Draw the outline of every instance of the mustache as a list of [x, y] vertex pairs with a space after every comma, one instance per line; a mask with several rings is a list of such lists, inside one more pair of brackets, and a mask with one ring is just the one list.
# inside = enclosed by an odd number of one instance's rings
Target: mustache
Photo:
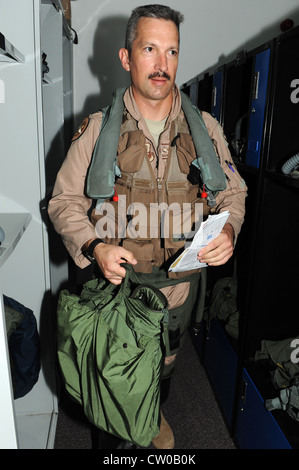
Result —
[[170, 80], [170, 76], [165, 72], [155, 72], [151, 74], [147, 77], [150, 79], [152, 79], [156, 77], [165, 78], [168, 80]]

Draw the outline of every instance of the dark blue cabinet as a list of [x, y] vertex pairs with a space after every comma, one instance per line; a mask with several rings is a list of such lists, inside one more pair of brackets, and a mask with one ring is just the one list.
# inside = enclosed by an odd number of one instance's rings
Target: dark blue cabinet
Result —
[[248, 136], [248, 142], [246, 160], [247, 165], [259, 168], [263, 135], [265, 111], [268, 86], [268, 78], [270, 58], [270, 48], [269, 48], [257, 54], [255, 58], [255, 67], [254, 71], [252, 96]]
[[198, 77], [198, 85], [197, 100], [197, 104], [198, 108], [202, 111], [205, 111], [211, 113], [212, 100], [212, 96], [213, 78], [211, 74], [207, 73], [203, 75]]
[[264, 405], [264, 400], [257, 389], [245, 368], [242, 375], [242, 391], [239, 406], [235, 438], [239, 448], [244, 449], [291, 449], [291, 447], [274, 418], [271, 412], [267, 411]]
[[[218, 318], [205, 320], [209, 327], [205, 336], [202, 331], [194, 341], [221, 409], [232, 434], [241, 449], [299, 449], [298, 423], [282, 410], [267, 411], [264, 405], [266, 399], [279, 395], [272, 381], [273, 363], [256, 364], [255, 358], [263, 340], [280, 341], [298, 335], [298, 309], [293, 301], [299, 272], [299, 257], [296, 243], [298, 239], [299, 179], [295, 173], [291, 176], [282, 171], [283, 165], [299, 154], [298, 128], [299, 124], [298, 76], [299, 52], [299, 25], [251, 51], [241, 51], [235, 60], [205, 74], [204, 79], [198, 80], [197, 100], [200, 106], [206, 107], [205, 97], [211, 93], [211, 113], [223, 127], [233, 161], [248, 187], [245, 220], [234, 251], [237, 268], [238, 288], [239, 336], [237, 341], [231, 341]], [[228, 276], [215, 269], [207, 269], [211, 292], [216, 280]]]
[[198, 86], [197, 81], [194, 81], [194, 82], [190, 84], [190, 99], [193, 105], [197, 105], [197, 92]]
[[216, 118], [221, 124], [222, 122], [223, 99], [224, 72], [223, 68], [220, 70], [216, 71], [213, 76], [212, 100], [211, 112], [212, 116]]
[[232, 415], [234, 399], [236, 378], [238, 359], [237, 355], [228, 338], [225, 332], [217, 319], [213, 319], [210, 323], [206, 338], [203, 363], [220, 405], [227, 423], [230, 427], [232, 420]]

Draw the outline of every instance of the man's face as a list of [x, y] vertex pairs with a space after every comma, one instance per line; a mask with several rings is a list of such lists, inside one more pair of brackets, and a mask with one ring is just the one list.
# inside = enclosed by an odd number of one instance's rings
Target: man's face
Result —
[[127, 71], [130, 71], [133, 90], [136, 95], [142, 99], [158, 100], [162, 100], [168, 97], [172, 90], [175, 79], [178, 64], [179, 42], [178, 31], [176, 25], [171, 21], [149, 18], [141, 18], [137, 25], [137, 36], [133, 43], [132, 48], [131, 57], [129, 58], [126, 50], [124, 49], [122, 64]]

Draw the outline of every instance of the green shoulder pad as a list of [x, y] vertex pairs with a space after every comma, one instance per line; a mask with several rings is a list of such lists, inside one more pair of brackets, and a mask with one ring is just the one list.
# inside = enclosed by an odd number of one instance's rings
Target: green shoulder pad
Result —
[[204, 121], [200, 112], [197, 107], [193, 106], [188, 96], [182, 92], [181, 93], [182, 107], [189, 127], [196, 151], [198, 163], [201, 173], [202, 180], [208, 190], [215, 192], [224, 190], [226, 187], [226, 179], [218, 159], [211, 139], [209, 135]]
[[[113, 98], [112, 105], [103, 110], [103, 117], [101, 131], [95, 145], [90, 166], [88, 171], [86, 189], [88, 196], [95, 199], [105, 199], [111, 197], [114, 193], [114, 189], [116, 166], [116, 158], [120, 132], [124, 109], [123, 96], [125, 88], [116, 90]], [[109, 120], [109, 126], [107, 124]]]

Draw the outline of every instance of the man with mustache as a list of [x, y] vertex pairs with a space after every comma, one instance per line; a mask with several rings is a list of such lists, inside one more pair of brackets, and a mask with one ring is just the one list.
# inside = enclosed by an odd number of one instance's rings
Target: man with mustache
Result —
[[159, 72], [157, 72], [152, 74], [147, 78], [152, 79], [157, 77], [166, 78], [168, 80], [170, 80], [170, 76], [165, 72], [161, 73]]
[[[232, 256], [235, 244], [243, 222], [247, 187], [237, 171], [231, 171], [224, 161], [231, 159], [220, 125], [207, 113], [202, 114], [221, 166], [226, 173], [226, 188], [215, 197], [214, 208], [209, 207], [205, 198], [197, 194], [205, 192], [200, 182], [190, 182], [189, 175], [192, 161], [197, 157], [181, 104], [180, 93], [175, 83], [180, 45], [179, 27], [184, 18], [181, 14], [164, 5], [147, 5], [134, 9], [128, 22], [125, 47], [120, 49], [119, 56], [122, 66], [131, 75], [131, 85], [123, 94], [124, 112], [118, 145], [117, 164], [121, 172], [116, 179], [115, 186], [117, 194], [126, 197], [127, 204], [144, 204], [149, 212], [152, 203], [165, 202], [169, 205], [173, 202], [192, 204], [202, 203], [204, 215], [228, 210], [230, 215], [220, 235], [198, 253], [198, 259], [210, 266], [223, 265]], [[101, 129], [102, 113], [95, 113], [86, 120], [79, 133], [74, 137], [66, 159], [58, 175], [49, 206], [49, 214], [57, 232], [61, 234], [68, 251], [78, 266], [84, 268], [94, 259], [101, 272], [112, 284], [119, 285], [127, 273], [121, 265], [124, 261], [132, 265], [142, 281], [158, 286], [167, 297], [169, 304], [169, 337], [171, 348], [170, 354], [165, 360], [161, 392], [161, 405], [167, 396], [170, 378], [175, 365], [176, 356], [182, 345], [196, 299], [201, 272], [184, 272], [171, 275], [168, 270], [170, 264], [184, 246], [184, 237], [180, 234], [170, 233], [168, 237], [162, 237], [158, 227], [159, 236], [155, 238], [150, 237], [150, 217], [138, 224], [145, 224], [146, 236], [134, 238], [123, 237], [116, 231], [112, 237], [98, 229], [104, 213], [94, 208], [90, 220], [87, 214], [92, 202], [85, 192], [86, 177], [95, 143]], [[174, 449], [174, 437], [171, 429], [161, 413], [160, 434], [152, 440], [153, 444], [158, 449]], [[110, 222], [117, 224], [118, 216], [118, 205], [114, 203], [116, 218]]]

